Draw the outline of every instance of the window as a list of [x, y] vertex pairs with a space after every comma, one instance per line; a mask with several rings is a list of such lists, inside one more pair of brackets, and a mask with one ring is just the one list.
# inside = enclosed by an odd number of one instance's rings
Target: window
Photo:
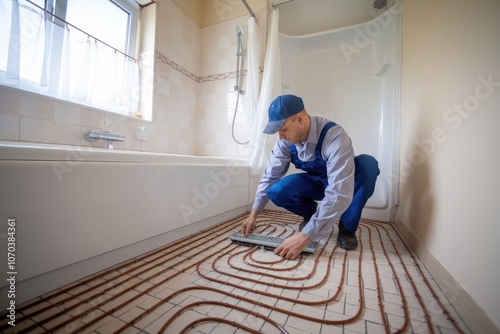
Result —
[[139, 100], [139, 64], [134, 58], [139, 7], [126, 0], [2, 0], [0, 6], [0, 83], [66, 100], [85, 104], [107, 110], [129, 115], [137, 115]]
[[96, 37], [116, 49], [131, 56], [135, 55], [135, 39], [137, 31], [137, 9], [126, 1], [94, 0], [69, 0], [69, 2], [66, 16], [66, 20], [91, 35]]

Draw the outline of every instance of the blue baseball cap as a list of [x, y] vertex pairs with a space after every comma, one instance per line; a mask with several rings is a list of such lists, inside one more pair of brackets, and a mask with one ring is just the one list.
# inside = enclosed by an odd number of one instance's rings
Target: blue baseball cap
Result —
[[304, 110], [304, 105], [302, 100], [300, 97], [293, 95], [281, 95], [274, 100], [271, 104], [269, 108], [268, 113], [269, 121], [264, 130], [263, 133], [268, 134], [273, 134], [279, 131], [283, 126], [287, 118], [296, 114]]

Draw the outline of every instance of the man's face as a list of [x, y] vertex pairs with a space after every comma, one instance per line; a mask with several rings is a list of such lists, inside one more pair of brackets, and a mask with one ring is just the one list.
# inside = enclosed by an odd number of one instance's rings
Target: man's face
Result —
[[302, 130], [300, 122], [297, 121], [298, 115], [294, 115], [288, 118], [287, 118], [283, 126], [278, 132], [279, 139], [285, 139], [290, 142], [294, 144], [296, 144], [300, 142], [300, 138], [302, 137]]

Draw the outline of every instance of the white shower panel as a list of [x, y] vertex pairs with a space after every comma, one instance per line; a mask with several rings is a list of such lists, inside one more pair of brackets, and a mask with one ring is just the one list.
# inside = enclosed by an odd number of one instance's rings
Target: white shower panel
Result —
[[399, 12], [393, 9], [373, 20], [361, 25], [302, 36], [288, 36], [280, 33], [280, 49], [282, 69], [282, 93], [299, 95], [303, 98], [306, 110], [313, 115], [321, 115], [343, 126], [351, 137], [356, 154], [370, 154], [378, 160], [381, 173], [377, 181], [375, 192], [368, 202], [363, 213], [363, 218], [392, 221], [397, 197], [398, 164], [397, 152], [399, 113], [398, 105], [399, 97], [399, 56]]

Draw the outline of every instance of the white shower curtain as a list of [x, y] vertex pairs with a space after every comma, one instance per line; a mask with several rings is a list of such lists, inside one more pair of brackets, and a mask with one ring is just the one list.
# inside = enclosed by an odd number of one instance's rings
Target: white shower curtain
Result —
[[253, 16], [248, 19], [248, 31], [247, 62], [248, 60], [247, 69], [247, 87], [244, 96], [246, 123], [251, 130], [254, 125], [254, 122], [257, 111], [259, 96], [259, 56], [260, 50], [257, 41], [256, 21]]
[[251, 175], [256, 175], [261, 173], [267, 161], [270, 152], [274, 143], [275, 135], [271, 136], [263, 134], [263, 130], [268, 121], [268, 107], [275, 98], [281, 94], [281, 66], [278, 35], [279, 17], [279, 12], [277, 8], [272, 11], [271, 25], [264, 66], [263, 79], [260, 97], [257, 108], [257, 112], [250, 139], [249, 163], [251, 168]]

